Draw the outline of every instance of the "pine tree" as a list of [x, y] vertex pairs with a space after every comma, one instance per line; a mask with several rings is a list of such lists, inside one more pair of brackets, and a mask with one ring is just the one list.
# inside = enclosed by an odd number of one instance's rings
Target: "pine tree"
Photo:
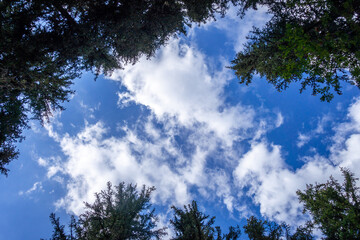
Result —
[[51, 240], [125, 240], [140, 240], [161, 239], [166, 233], [164, 228], [156, 229], [157, 225], [158, 219], [150, 203], [150, 196], [155, 187], [147, 188], [144, 185], [138, 193], [136, 185], [121, 183], [117, 187], [112, 187], [111, 183], [108, 182], [107, 189], [95, 194], [96, 198], [94, 204], [85, 203], [86, 212], [81, 214], [77, 220], [73, 217], [69, 226], [70, 234], [65, 233], [65, 227], [59, 223], [59, 219], [52, 213], [50, 217], [54, 230]]
[[304, 212], [308, 212], [312, 218], [311, 224], [318, 227], [325, 236], [325, 239], [334, 239], [345, 240], [360, 239], [360, 198], [359, 189], [356, 185], [356, 180], [359, 180], [347, 169], [341, 169], [345, 181], [341, 184], [332, 177], [326, 183], [320, 184], [309, 184], [304, 192], [299, 190], [297, 192], [299, 199], [304, 205]]
[[283, 239], [290, 240], [310, 240], [314, 239], [312, 235], [312, 226], [310, 225], [301, 226], [297, 228], [294, 234], [290, 234], [291, 230], [290, 226], [284, 223], [279, 224], [273, 221], [263, 220], [259, 219], [254, 216], [247, 219], [247, 224], [243, 227], [245, 232], [250, 240], [279, 240]]
[[176, 240], [216, 240], [235, 240], [239, 238], [240, 234], [240, 230], [238, 226], [229, 228], [229, 233], [222, 235], [220, 227], [212, 227], [215, 221], [215, 217], [211, 217], [199, 211], [196, 201], [192, 201], [192, 203], [184, 206], [184, 210], [171, 206], [174, 211], [174, 218], [169, 221], [175, 231], [176, 236], [171, 239]]

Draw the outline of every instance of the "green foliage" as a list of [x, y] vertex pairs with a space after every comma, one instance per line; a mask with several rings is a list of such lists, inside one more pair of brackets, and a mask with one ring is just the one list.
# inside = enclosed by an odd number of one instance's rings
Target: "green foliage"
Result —
[[182, 0], [178, 1], [156, 0], [51, 0], [44, 1], [38, 0], [2, 0], [0, 4], [0, 128], [0, 172], [7, 175], [8, 170], [5, 166], [19, 155], [13, 144], [22, 139], [22, 132], [30, 118], [38, 119], [42, 122], [48, 120], [52, 112], [63, 109], [62, 103], [69, 100], [69, 96], [74, 92], [70, 88], [74, 79], [80, 76], [81, 72], [91, 70], [97, 74], [103, 73], [107, 74], [127, 63], [134, 63], [142, 56], [151, 57], [160, 46], [165, 44], [171, 36], [185, 32], [186, 27], [193, 22], [204, 22], [217, 12], [224, 13], [229, 0]]
[[78, 233], [80, 230], [80, 228], [74, 216], [71, 217], [71, 221], [69, 225], [70, 234], [66, 234], [65, 230], [65, 226], [60, 224], [60, 219], [56, 217], [57, 216], [53, 213], [51, 213], [50, 216], [50, 220], [53, 227], [54, 228], [52, 238], [49, 240], [73, 240], [78, 239]]
[[174, 211], [174, 219], [170, 220], [170, 223], [173, 227], [177, 236], [172, 239], [183, 240], [187, 239], [202, 240], [207, 240], [214, 239], [213, 237], [215, 230], [212, 226], [215, 221], [215, 217], [211, 217], [209, 220], [209, 215], [206, 215], [199, 211], [196, 202], [192, 201], [191, 205], [184, 206], [184, 210], [171, 206]]
[[314, 239], [312, 235], [312, 226], [310, 225], [302, 226], [298, 227], [293, 235], [290, 234], [290, 227], [284, 223], [279, 224], [275, 222], [271, 221], [264, 220], [258, 219], [252, 215], [251, 217], [247, 219], [247, 224], [243, 227], [245, 232], [250, 240], [278, 240], [282, 239], [293, 240], [310, 240]]
[[166, 235], [165, 228], [155, 229], [158, 219], [154, 212], [156, 210], [151, 208], [150, 199], [151, 192], [155, 190], [155, 187], [149, 188], [143, 187], [139, 193], [136, 189], [136, 185], [121, 183], [114, 187], [108, 182], [107, 189], [95, 194], [96, 198], [94, 204], [84, 203], [87, 211], [78, 218], [77, 222], [73, 216], [69, 226], [70, 234], [66, 234], [63, 225], [60, 225], [59, 220], [53, 213], [50, 217], [54, 230], [53, 235], [51, 240], [68, 240], [72, 239], [81, 240], [115, 240], [119, 239], [128, 240], [138, 240], [161, 239], [162, 236]]
[[15, 148], [14, 143], [15, 142], [22, 139], [21, 133], [23, 129], [27, 127], [26, 122], [26, 117], [24, 113], [24, 106], [22, 102], [15, 96], [8, 96], [0, 94], [0, 107], [1, 105], [0, 114], [0, 151], [0, 173], [7, 175], [8, 170], [6, 166], [10, 161], [18, 156], [18, 153]]
[[245, 232], [248, 236], [250, 240], [272, 240], [279, 239], [283, 232], [283, 226], [277, 224], [273, 222], [263, 221], [253, 216], [251, 216], [247, 221], [247, 225], [244, 226]]
[[22, 130], [27, 128], [28, 117], [28, 113], [32, 113], [33, 117], [41, 120], [50, 116], [51, 110], [58, 109], [62, 109], [60, 103], [67, 100], [67, 96], [72, 92], [68, 89], [71, 83], [70, 80], [76, 76], [74, 67], [68, 64], [64, 58], [44, 46], [44, 40], [39, 36], [39, 32], [34, 23], [39, 20], [39, 16], [43, 13], [35, 2], [23, 1], [1, 1], [0, 4], [0, 72], [0, 169], [2, 173], [6, 175], [8, 171], [4, 166], [18, 156], [14, 143], [23, 139], [22, 134]]
[[159, 239], [165, 234], [164, 229], [153, 230], [155, 229], [158, 219], [154, 213], [155, 209], [151, 209], [150, 198], [151, 192], [155, 190], [155, 188], [146, 188], [145, 185], [139, 193], [136, 189], [136, 185], [130, 185], [125, 186], [125, 183], [121, 183], [113, 189], [109, 183], [106, 191], [102, 191], [96, 194], [96, 201], [92, 204], [86, 203], [85, 205], [88, 210], [79, 217], [79, 222], [82, 227], [82, 230], [79, 239], [85, 239], [89, 240], [94, 239], [105, 239], [109, 240], [114, 239], [139, 239], [143, 240], [156, 238]]
[[[196, 203], [194, 200], [191, 204], [184, 206], [184, 210], [177, 208], [173, 206], [174, 214], [174, 218], [169, 221], [175, 231], [176, 236], [171, 239], [176, 240], [235, 240], [240, 239], [241, 232], [239, 226], [229, 228], [229, 233], [223, 235], [220, 227], [212, 227], [215, 221], [215, 217], [210, 217], [199, 211]], [[284, 223], [279, 224], [272, 221], [262, 220], [252, 216], [247, 219], [247, 224], [243, 227], [245, 232], [250, 240], [278, 240], [282, 239], [293, 240], [313, 240], [312, 232], [313, 226], [309, 224], [297, 228], [294, 234], [290, 235], [290, 227]]]
[[299, 199], [304, 205], [304, 212], [308, 211], [311, 215], [313, 220], [310, 224], [317, 226], [322, 231], [326, 238], [324, 239], [338, 239], [343, 240], [360, 239], [360, 198], [359, 189], [356, 185], [356, 180], [359, 180], [347, 169], [342, 169], [344, 180], [343, 184], [341, 184], [331, 176], [330, 180], [323, 184], [307, 185], [307, 189], [303, 192], [299, 190], [297, 192]]
[[239, 238], [240, 234], [240, 230], [238, 226], [229, 228], [229, 233], [222, 235], [220, 227], [212, 227], [215, 221], [215, 217], [209, 218], [209, 215], [206, 215], [198, 210], [196, 201], [192, 201], [192, 203], [184, 206], [184, 210], [171, 206], [174, 211], [174, 218], [170, 220], [170, 224], [172, 225], [176, 235], [173, 240], [215, 240], [235, 240]]
[[307, 0], [303, 1], [297, 0], [278, 1], [270, 0], [242, 0], [240, 1], [242, 15], [247, 9], [256, 8], [260, 5], [268, 7], [269, 11], [273, 16], [263, 29], [254, 28], [248, 39], [243, 51], [239, 52], [233, 61], [231, 67], [239, 78], [241, 83], [250, 84], [254, 74], [258, 73], [261, 77], [266, 77], [267, 81], [275, 86], [278, 91], [283, 91], [293, 82], [300, 82], [301, 86], [300, 92], [310, 87], [313, 95], [320, 95], [321, 101], [329, 101], [333, 98], [334, 92], [341, 95], [341, 81], [348, 82], [360, 87], [360, 6], [357, 1], [347, 0], [327, 0], [313, 1]]

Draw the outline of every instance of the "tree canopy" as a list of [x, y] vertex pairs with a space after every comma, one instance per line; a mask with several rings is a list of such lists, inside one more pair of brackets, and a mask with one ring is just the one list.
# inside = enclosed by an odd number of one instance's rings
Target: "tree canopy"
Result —
[[173, 227], [175, 231], [176, 237], [172, 239], [174, 240], [192, 239], [197, 240], [208, 240], [213, 239], [213, 237], [215, 230], [213, 226], [215, 219], [215, 217], [211, 217], [209, 220], [209, 215], [206, 215], [199, 211], [196, 202], [192, 201], [191, 205], [184, 206], [184, 210], [171, 206], [174, 211], [174, 218], [170, 220], [170, 223]]
[[297, 191], [300, 200], [304, 205], [304, 212], [309, 212], [312, 217], [310, 224], [317, 226], [320, 229], [327, 239], [337, 239], [342, 240], [349, 239], [360, 239], [360, 196], [359, 189], [356, 185], [356, 180], [359, 180], [347, 169], [341, 169], [344, 177], [344, 182], [341, 184], [332, 177], [326, 183], [316, 184], [309, 184], [305, 191]]
[[255, 28], [248, 37], [248, 41], [232, 62], [231, 67], [239, 78], [241, 83], [250, 84], [255, 73], [266, 78], [269, 83], [273, 84], [278, 91], [284, 91], [291, 83], [299, 82], [301, 86], [300, 92], [310, 87], [313, 95], [320, 95], [321, 101], [329, 101], [333, 98], [334, 93], [341, 94], [341, 82], [348, 82], [360, 88], [360, 6], [357, 1], [347, 0], [321, 0], [317, 1], [307, 0], [240, 0], [241, 13], [245, 14], [246, 10], [261, 7], [267, 7], [269, 13], [273, 16], [263, 29]]
[[142, 56], [151, 57], [158, 48], [166, 43], [169, 38], [175, 34], [185, 33], [187, 28], [192, 22], [199, 23], [204, 22], [216, 13], [224, 13], [230, 0], [181, 0], [177, 1], [155, 0], [52, 0], [46, 1], [36, 0], [1, 0], [0, 6], [0, 172], [6, 175], [8, 170], [5, 166], [19, 155], [14, 144], [23, 138], [21, 133], [27, 126], [30, 117], [45, 122], [54, 110], [63, 110], [62, 103], [68, 100], [73, 92], [70, 87], [76, 77], [79, 77], [82, 71], [92, 71], [96, 74], [107, 73], [128, 63], [134, 63]]

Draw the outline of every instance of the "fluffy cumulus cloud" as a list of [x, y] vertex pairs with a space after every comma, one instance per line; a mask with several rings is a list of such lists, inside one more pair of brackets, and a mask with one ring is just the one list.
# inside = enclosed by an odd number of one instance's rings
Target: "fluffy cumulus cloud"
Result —
[[334, 163], [350, 169], [360, 169], [360, 113], [360, 97], [349, 107], [347, 118], [348, 120], [343, 123], [338, 125], [335, 129], [336, 133], [333, 139], [334, 143], [331, 147], [331, 153], [332, 151], [331, 159]]
[[274, 112], [272, 117], [266, 116], [274, 122], [267, 124], [265, 119], [256, 120], [262, 109], [256, 114], [254, 109], [237, 103], [233, 104], [227, 103], [223, 90], [230, 78], [227, 70], [216, 71], [207, 67], [205, 56], [194, 49], [175, 40], [159, 52], [158, 56], [152, 60], [141, 59], [139, 63], [127, 67], [123, 70], [114, 73], [111, 79], [121, 82], [123, 91], [119, 92], [119, 107], [126, 107], [130, 104], [146, 107], [149, 111], [143, 111], [146, 115], [134, 123], [118, 124], [118, 134], [110, 134], [111, 130], [101, 122], [86, 125], [79, 133], [73, 135], [57, 133], [51, 125], [47, 127], [50, 136], [59, 143], [65, 157], [64, 161], [57, 161], [55, 157], [47, 159], [41, 158], [38, 163], [47, 168], [49, 178], [66, 179], [67, 195], [58, 201], [57, 205], [79, 214], [83, 208], [83, 201], [92, 201], [94, 192], [98, 192], [105, 187], [107, 180], [116, 183], [123, 181], [156, 186], [157, 190], [154, 195], [154, 200], [158, 203], [182, 205], [188, 203], [198, 194], [207, 199], [220, 199], [231, 212], [234, 208], [234, 194], [232, 190], [232, 176], [228, 174], [235, 165], [239, 154], [243, 151], [240, 145], [246, 139], [260, 136], [269, 129], [282, 125], [282, 115]]
[[83, 210], [83, 201], [92, 201], [94, 192], [98, 192], [105, 187], [107, 180], [116, 183], [123, 181], [141, 184], [145, 184], [149, 186], [157, 185], [160, 200], [166, 200], [173, 196], [177, 202], [184, 203], [188, 201], [187, 188], [185, 181], [164, 162], [162, 156], [165, 149], [168, 144], [166, 139], [157, 139], [157, 144], [139, 139], [132, 131], [127, 130], [124, 137], [120, 138], [105, 138], [104, 135], [107, 131], [106, 127], [100, 122], [93, 125], [89, 125], [82, 131], [75, 136], [64, 135], [59, 140], [63, 153], [68, 157], [65, 163], [56, 162], [63, 167], [53, 166], [49, 167], [49, 172], [55, 169], [61, 169], [58, 173], [66, 174], [70, 179], [67, 184], [68, 194], [56, 204], [65, 208], [78, 214]]
[[144, 60], [134, 65], [128, 66], [123, 70], [119, 70], [113, 74], [112, 79], [120, 81], [128, 91], [124, 93], [119, 93], [119, 103], [120, 105], [132, 102], [146, 106], [151, 110], [158, 120], [163, 121], [167, 121], [174, 117], [177, 123], [187, 127], [191, 127], [195, 124], [205, 124], [207, 129], [214, 132], [217, 136], [230, 144], [237, 135], [237, 130], [250, 128], [254, 126], [254, 111], [250, 108], [239, 105], [233, 106], [224, 106], [223, 87], [231, 77], [224, 65], [221, 72], [213, 72], [206, 64], [205, 56], [199, 52], [185, 44], [179, 44], [179, 40], [174, 40], [160, 52], [158, 57], [152, 61], [148, 61]]
[[[355, 171], [360, 168], [360, 153], [359, 149], [360, 143], [360, 99], [357, 99], [349, 108], [346, 121], [334, 128], [335, 134], [333, 138], [333, 143], [329, 150], [331, 151], [328, 159], [318, 155], [305, 157], [303, 166], [294, 170], [287, 166], [284, 157], [281, 153], [281, 146], [270, 144], [264, 141], [258, 141], [253, 143], [250, 150], [241, 157], [237, 166], [233, 173], [238, 187], [245, 190], [244, 195], [251, 198], [255, 204], [259, 205], [261, 214], [269, 218], [294, 224], [301, 224], [301, 206], [296, 195], [297, 189], [304, 190], [307, 183], [324, 182], [328, 180], [331, 174], [342, 182], [342, 178], [339, 169], [341, 167], [345, 167]], [[356, 176], [360, 173], [355, 172]]]
[[299, 223], [299, 216], [301, 216], [301, 209], [296, 194], [297, 189], [304, 189], [307, 183], [326, 181], [328, 177], [336, 171], [329, 163], [326, 159], [319, 157], [312, 159], [301, 168], [293, 171], [286, 164], [284, 158], [281, 154], [281, 147], [277, 145], [268, 144], [264, 142], [253, 143], [250, 151], [245, 154], [240, 160], [238, 165], [234, 172], [234, 175], [237, 181], [237, 185], [243, 189], [247, 188], [244, 194], [252, 199], [255, 204], [259, 205], [260, 209], [260, 213], [264, 216], [280, 221], [285, 221], [289, 223], [295, 224]]

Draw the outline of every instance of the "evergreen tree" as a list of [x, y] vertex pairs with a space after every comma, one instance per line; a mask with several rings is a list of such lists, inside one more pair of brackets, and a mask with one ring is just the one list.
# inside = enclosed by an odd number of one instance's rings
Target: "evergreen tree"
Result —
[[273, 221], [262, 220], [252, 216], [247, 219], [247, 224], [243, 227], [245, 232], [250, 240], [279, 240], [283, 239], [290, 240], [310, 240], [314, 239], [312, 235], [312, 226], [310, 225], [302, 226], [298, 227], [293, 235], [290, 234], [290, 227], [284, 223], [279, 224]]
[[283, 226], [278, 224], [274, 222], [263, 221], [253, 216], [251, 216], [251, 217], [247, 219], [247, 225], [244, 226], [244, 230], [245, 232], [248, 236], [250, 240], [275, 240], [279, 239], [283, 232]]
[[95, 194], [96, 198], [94, 204], [85, 203], [86, 212], [80, 216], [76, 222], [73, 217], [69, 227], [71, 234], [65, 234], [64, 226], [59, 224], [59, 219], [53, 214], [50, 215], [51, 221], [54, 227], [54, 231], [52, 240], [70, 240], [74, 239], [79, 240], [142, 240], [159, 239], [166, 234], [164, 228], [159, 229], [155, 229], [158, 219], [154, 212], [156, 210], [151, 208], [150, 199], [151, 192], [155, 190], [155, 187], [149, 188], [143, 187], [139, 193], [136, 189], [136, 185], [121, 183], [114, 187], [108, 182], [107, 189]]
[[24, 107], [23, 103], [15, 96], [5, 96], [0, 94], [0, 144], [0, 172], [5, 175], [7, 175], [8, 170], [5, 166], [10, 163], [10, 161], [14, 159], [18, 156], [18, 152], [15, 147], [14, 143], [23, 139], [21, 134], [23, 129], [28, 127], [26, 123], [27, 119], [25, 114]]
[[[191, 204], [184, 206], [184, 210], [173, 206], [174, 214], [174, 218], [169, 221], [175, 231], [176, 236], [171, 239], [176, 240], [235, 240], [240, 239], [241, 232], [239, 226], [229, 228], [229, 232], [223, 235], [220, 227], [212, 227], [215, 221], [215, 217], [211, 217], [199, 211], [196, 203], [194, 200]], [[247, 224], [243, 226], [245, 232], [250, 240], [280, 240], [284, 239], [289, 240], [313, 240], [312, 232], [313, 226], [309, 224], [297, 228], [294, 234], [290, 234], [292, 228], [284, 223], [279, 224], [273, 221], [262, 220], [255, 217], [256, 216], [252, 216], [247, 219]]]
[[344, 177], [344, 181], [342, 185], [332, 177], [327, 182], [322, 184], [308, 185], [305, 191], [297, 191], [300, 200], [304, 205], [304, 212], [309, 212], [312, 218], [311, 224], [318, 227], [325, 236], [325, 239], [351, 240], [360, 239], [360, 198], [359, 189], [356, 185], [356, 180], [359, 180], [347, 169], [341, 169]]
[[278, 91], [284, 91], [292, 82], [300, 82], [301, 86], [300, 93], [307, 88], [311, 89], [313, 95], [320, 95], [321, 101], [329, 101], [333, 98], [334, 93], [341, 94], [341, 82], [349, 82], [360, 88], [360, 5], [358, 1], [348, 0], [321, 0], [317, 1], [307, 0], [240, 0], [242, 15], [249, 9], [255, 9], [259, 6], [267, 6], [269, 13], [273, 16], [263, 29], [254, 28], [248, 38], [243, 50], [239, 52], [233, 61], [231, 67], [239, 78], [241, 83], [250, 84], [255, 73], [266, 78], [269, 83], [273, 84]]
[[209, 218], [209, 215], [206, 215], [199, 211], [197, 205], [196, 201], [192, 201], [191, 205], [184, 206], [184, 210], [171, 206], [174, 211], [174, 219], [170, 220], [170, 223], [173, 227], [177, 236], [172, 240], [184, 240], [188, 239], [201, 240], [210, 240], [214, 239], [214, 234], [215, 230], [213, 226], [215, 221], [215, 217]]
[[176, 235], [173, 240], [216, 240], [235, 240], [239, 238], [240, 234], [240, 230], [238, 226], [229, 228], [229, 233], [222, 235], [220, 227], [212, 227], [215, 221], [215, 217], [211, 217], [199, 211], [197, 205], [196, 201], [192, 201], [192, 203], [184, 206], [184, 210], [171, 206], [174, 211], [174, 218], [170, 220], [170, 224], [172, 225]]
[[78, 232], [80, 229], [78, 225], [78, 223], [74, 216], [71, 217], [71, 221], [69, 225], [69, 229], [70, 233], [68, 235], [65, 231], [65, 226], [60, 224], [60, 219], [56, 217], [57, 216], [53, 213], [51, 213], [50, 216], [50, 220], [53, 227], [54, 228], [52, 238], [49, 240], [77, 240], [78, 238]]

